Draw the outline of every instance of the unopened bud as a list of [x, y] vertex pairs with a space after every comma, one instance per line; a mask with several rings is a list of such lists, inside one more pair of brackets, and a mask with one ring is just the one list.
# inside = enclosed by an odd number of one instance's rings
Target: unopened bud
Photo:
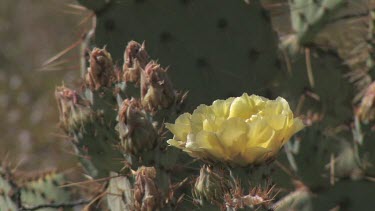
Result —
[[212, 167], [204, 166], [200, 169], [200, 174], [196, 181], [194, 186], [193, 193], [194, 197], [199, 200], [201, 204], [202, 204], [204, 200], [205, 200], [212, 203], [223, 201], [224, 197], [224, 196], [228, 191], [229, 193], [229, 181], [222, 172], [216, 170], [215, 172]]
[[115, 74], [111, 54], [104, 49], [94, 48], [91, 53], [90, 56], [90, 67], [88, 68], [88, 72], [86, 75], [86, 82], [90, 87], [91, 88], [96, 90], [103, 86], [105, 87], [109, 87], [115, 79]]
[[123, 102], [119, 111], [119, 122], [117, 127], [120, 137], [122, 147], [125, 153], [129, 153], [134, 155], [139, 153], [139, 152], [151, 150], [155, 147], [157, 139], [157, 133], [151, 122], [147, 117], [146, 113], [143, 111], [142, 106], [138, 100], [132, 99], [127, 99], [123, 101]]
[[161, 207], [161, 195], [155, 182], [156, 175], [156, 171], [154, 167], [142, 167], [137, 170], [134, 190], [135, 206], [136, 210], [146, 211], [150, 211], [157, 210]]
[[123, 78], [125, 82], [131, 82], [139, 84], [140, 76], [141, 72], [145, 67], [149, 60], [149, 57], [146, 50], [145, 49], [145, 44], [140, 45], [140, 44], [134, 41], [130, 41], [127, 46], [124, 53], [123, 77]]
[[263, 187], [259, 186], [252, 188], [248, 194], [244, 195], [244, 192], [241, 186], [240, 187], [238, 182], [235, 187], [231, 189], [231, 193], [229, 193], [225, 194], [224, 200], [227, 207], [235, 210], [242, 209], [246, 207], [257, 209], [261, 206], [265, 207], [269, 207], [271, 202], [274, 197], [274, 195], [273, 190], [275, 186], [271, 186], [267, 185], [267, 187]]
[[142, 104], [148, 111], [154, 112], [159, 109], [163, 109], [168, 108], [175, 102], [176, 93], [173, 89], [171, 81], [170, 81], [166, 72], [167, 70], [160, 67], [161, 66], [152, 60], [145, 68], [144, 75], [141, 84]]
[[59, 115], [60, 123], [64, 130], [68, 130], [77, 128], [81, 124], [90, 118], [91, 110], [88, 102], [84, 101], [75, 91], [67, 88], [63, 86], [56, 88], [55, 93], [55, 97], [57, 101], [59, 111]]

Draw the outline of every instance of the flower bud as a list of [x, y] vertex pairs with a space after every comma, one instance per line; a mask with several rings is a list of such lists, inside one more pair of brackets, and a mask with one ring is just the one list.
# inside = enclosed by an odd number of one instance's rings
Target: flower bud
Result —
[[193, 196], [202, 204], [204, 200], [205, 200], [212, 203], [219, 202], [223, 201], [224, 197], [225, 194], [229, 192], [229, 180], [224, 176], [223, 172], [217, 171], [218, 170], [214, 171], [215, 170], [211, 167], [207, 166], [203, 166], [200, 170], [200, 174], [195, 183], [193, 191]]
[[139, 152], [151, 150], [155, 147], [157, 139], [157, 133], [155, 129], [143, 110], [140, 102], [134, 99], [127, 99], [123, 101], [123, 102], [119, 111], [119, 122], [117, 127], [120, 137], [122, 147], [125, 153], [129, 153], [134, 155], [139, 153]]
[[154, 112], [159, 109], [165, 109], [170, 107], [175, 101], [176, 94], [173, 89], [171, 81], [170, 81], [166, 72], [167, 70], [160, 67], [161, 66], [152, 60], [145, 68], [145, 69], [141, 84], [141, 88], [142, 104], [148, 111]]
[[110, 53], [105, 50], [107, 49], [104, 49], [94, 48], [91, 53], [90, 56], [90, 67], [88, 68], [88, 72], [86, 75], [86, 83], [91, 87], [89, 88], [94, 89], [96, 90], [103, 86], [107, 87], [111, 86], [112, 83], [115, 79], [115, 74], [112, 59]]
[[88, 102], [83, 100], [75, 91], [67, 88], [63, 86], [56, 88], [55, 93], [55, 97], [57, 101], [59, 111], [59, 115], [60, 123], [65, 130], [72, 130], [77, 129], [80, 125], [91, 117], [91, 110]]
[[145, 67], [148, 62], [149, 58], [149, 57], [146, 50], [145, 49], [145, 44], [140, 45], [140, 44], [134, 41], [130, 41], [127, 46], [125, 50], [124, 57], [123, 74], [123, 78], [125, 82], [131, 82], [139, 84], [140, 76], [141, 72]]
[[161, 195], [155, 182], [156, 175], [156, 171], [154, 167], [142, 167], [137, 170], [136, 175], [134, 190], [135, 208], [137, 210], [145, 211], [149, 211], [156, 210], [161, 207]]
[[255, 208], [261, 208], [258, 206], [269, 207], [270, 203], [274, 197], [275, 196], [273, 190], [275, 186], [271, 186], [267, 185], [267, 187], [262, 187], [260, 186], [254, 187], [250, 190], [248, 194], [245, 195], [243, 190], [241, 186], [239, 184], [241, 183], [236, 183], [236, 187], [232, 188], [230, 193], [225, 194], [224, 199], [225, 197], [225, 203], [227, 207], [235, 210], [242, 209], [246, 207]]

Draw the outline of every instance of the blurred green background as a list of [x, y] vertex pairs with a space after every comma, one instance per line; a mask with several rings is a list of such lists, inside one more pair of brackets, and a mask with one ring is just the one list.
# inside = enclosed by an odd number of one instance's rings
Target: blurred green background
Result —
[[54, 87], [61, 83], [70, 84], [76, 83], [73, 79], [79, 75], [79, 48], [75, 48], [48, 66], [42, 64], [76, 42], [88, 27], [90, 15], [88, 11], [72, 6], [76, 1], [64, 0], [0, 0], [0, 6], [0, 122], [0, 160], [4, 160], [6, 156], [14, 164], [21, 162], [20, 167], [25, 170], [36, 168], [40, 169], [56, 167], [63, 169], [70, 167], [74, 157], [70, 153], [71, 149], [67, 139], [62, 136], [58, 128], [58, 114], [54, 94]]

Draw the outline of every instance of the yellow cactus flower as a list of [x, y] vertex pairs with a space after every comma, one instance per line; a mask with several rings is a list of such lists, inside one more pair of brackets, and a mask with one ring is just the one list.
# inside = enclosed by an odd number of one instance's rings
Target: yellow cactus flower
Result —
[[217, 161], [244, 166], [251, 164], [260, 164], [274, 157], [280, 149], [290, 138], [290, 137], [305, 127], [300, 118], [294, 118], [288, 103], [284, 98], [280, 97], [274, 100], [271, 100], [255, 95], [248, 96], [245, 92], [241, 97], [231, 98], [224, 100], [215, 100], [211, 106], [203, 105], [198, 106], [192, 114], [184, 113], [176, 119], [175, 124], [166, 124], [166, 126], [174, 135], [173, 139], [167, 140], [170, 145], [181, 149], [186, 152], [191, 156], [205, 160]]

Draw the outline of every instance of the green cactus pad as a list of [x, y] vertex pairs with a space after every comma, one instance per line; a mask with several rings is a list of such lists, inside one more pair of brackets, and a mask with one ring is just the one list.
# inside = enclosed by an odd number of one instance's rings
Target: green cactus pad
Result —
[[[21, 199], [23, 206], [27, 208], [44, 204], [44, 205], [53, 204], [68, 203], [71, 199], [70, 192], [63, 188], [59, 187], [65, 183], [65, 177], [61, 174], [50, 173], [45, 175], [44, 175], [35, 179], [28, 181], [21, 186]], [[41, 210], [55, 210], [53, 209], [46, 209]]]
[[[199, 1], [178, 1], [174, 0], [148, 1], [136, 1], [121, 0], [119, 1], [109, 1], [108, 5], [96, 12], [97, 20], [95, 35], [95, 46], [102, 46], [106, 45], [116, 63], [122, 65], [123, 49], [130, 40], [145, 41], [149, 54], [158, 59], [158, 62], [166, 66], [170, 66], [168, 73], [174, 86], [178, 90], [189, 91], [187, 103], [189, 111], [202, 103], [209, 103], [217, 99], [240, 95], [244, 92], [263, 94], [267, 92], [267, 80], [272, 72], [278, 72], [280, 63], [277, 58], [277, 38], [272, 30], [268, 14], [256, 0], [248, 4], [243, 1], [209, 0]], [[94, 8], [90, 1], [80, 1], [87, 8]]]
[[291, 13], [292, 26], [296, 33], [297, 41], [299, 45], [306, 45], [312, 43], [314, 39], [318, 32], [320, 32], [329, 19], [331, 17], [347, 2], [344, 0], [289, 0], [289, 4]]

